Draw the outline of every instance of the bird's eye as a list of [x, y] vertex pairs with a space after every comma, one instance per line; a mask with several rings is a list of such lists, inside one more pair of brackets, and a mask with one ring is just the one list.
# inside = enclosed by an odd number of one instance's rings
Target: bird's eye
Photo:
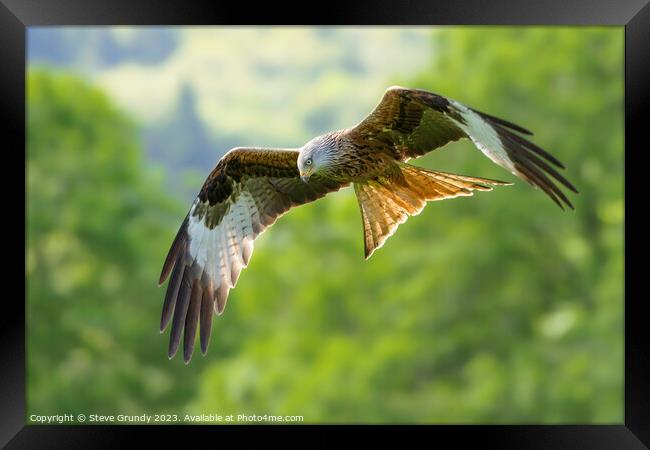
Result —
[[312, 160], [311, 159], [307, 159], [306, 161], [305, 159], [305, 165], [307, 166], [311, 166], [312, 162]]

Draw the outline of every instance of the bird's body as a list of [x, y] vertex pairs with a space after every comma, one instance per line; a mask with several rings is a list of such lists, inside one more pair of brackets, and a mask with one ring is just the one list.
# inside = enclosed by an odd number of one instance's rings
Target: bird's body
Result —
[[229, 290], [235, 286], [241, 271], [249, 263], [255, 238], [292, 207], [313, 201], [327, 194], [352, 184], [360, 207], [364, 233], [365, 257], [369, 258], [408, 217], [420, 213], [427, 201], [472, 195], [474, 190], [490, 191], [492, 185], [506, 185], [511, 183], [429, 170], [413, 166], [406, 162], [453, 141], [468, 137], [492, 161], [544, 191], [562, 208], [562, 203], [573, 207], [563, 192], [550, 180], [549, 175], [573, 191], [578, 192], [552, 165], [563, 167], [553, 156], [515, 133], [532, 134], [517, 125], [477, 111], [441, 96], [426, 91], [394, 87], [388, 89], [372, 113], [354, 127], [317, 136], [299, 149], [236, 148], [225, 154], [207, 178], [173, 242], [162, 271], [160, 284], [171, 274], [161, 318], [161, 332], [173, 317], [169, 351], [170, 358], [176, 353], [184, 329], [184, 358], [187, 363], [192, 355], [196, 331], [200, 324], [201, 349], [205, 355], [209, 340], [213, 311], [220, 315], [224, 310]]

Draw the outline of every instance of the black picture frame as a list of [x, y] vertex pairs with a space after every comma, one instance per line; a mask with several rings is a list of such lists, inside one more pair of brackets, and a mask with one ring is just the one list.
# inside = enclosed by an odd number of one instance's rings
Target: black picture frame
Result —
[[[643, 233], [647, 223], [640, 215], [641, 196], [646, 194], [640, 185], [642, 164], [630, 162], [649, 151], [644, 126], [650, 111], [650, 7], [647, 0], [575, 0], [560, 2], [549, 0], [448, 1], [444, 2], [423, 0], [386, 3], [332, 1], [306, 4], [301, 7], [282, 7], [276, 3], [243, 4], [205, 1], [141, 0], [136, 3], [118, 0], [0, 0], [0, 109], [4, 156], [20, 157], [20, 148], [25, 148], [25, 83], [27, 27], [45, 25], [207, 25], [277, 24], [408, 25], [616, 25], [625, 27], [625, 236], [625, 363], [625, 423], [606, 425], [468, 425], [427, 427], [425, 432], [434, 434], [437, 443], [449, 439], [460, 447], [469, 444], [506, 449], [560, 449], [641, 449], [650, 446], [650, 334], [643, 306], [648, 296], [641, 288]], [[126, 426], [48, 426], [26, 425], [25, 368], [25, 305], [14, 296], [4, 294], [0, 325], [3, 361], [0, 388], [0, 444], [13, 448], [102, 448], [128, 444], [135, 433], [148, 427]], [[16, 198], [11, 175], [12, 167], [5, 165], [3, 199]], [[159, 439], [167, 439], [171, 432], [188, 430], [184, 427], [157, 426], [144, 431], [154, 431]], [[190, 427], [193, 440], [202, 438], [198, 434], [213, 432], [216, 427]], [[16, 214], [6, 210], [5, 223], [15, 221]], [[5, 242], [18, 241], [5, 231]], [[289, 10], [301, 13], [301, 17], [290, 17]], [[225, 433], [225, 427], [218, 427], [219, 433]], [[14, 281], [6, 277], [6, 286]]]

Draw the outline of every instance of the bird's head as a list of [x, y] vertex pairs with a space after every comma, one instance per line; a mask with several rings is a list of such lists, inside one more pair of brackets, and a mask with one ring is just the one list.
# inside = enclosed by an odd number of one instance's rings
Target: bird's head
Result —
[[301, 178], [303, 182], [307, 182], [312, 175], [317, 174], [326, 174], [332, 163], [335, 158], [336, 152], [336, 145], [333, 138], [328, 135], [324, 135], [315, 138], [304, 145], [300, 150], [297, 163]]

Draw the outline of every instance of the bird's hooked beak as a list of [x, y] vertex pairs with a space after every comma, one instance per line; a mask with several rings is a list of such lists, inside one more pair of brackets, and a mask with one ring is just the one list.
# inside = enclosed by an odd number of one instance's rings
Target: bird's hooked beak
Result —
[[306, 183], [309, 181], [311, 174], [311, 172], [304, 171], [306, 172], [300, 172], [300, 177], [303, 182]]

